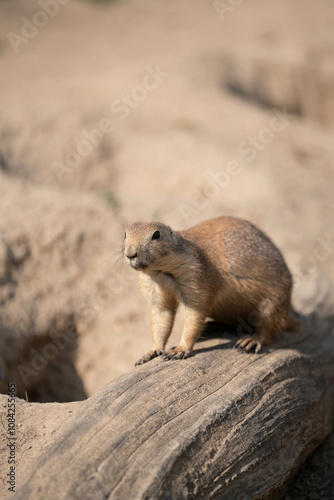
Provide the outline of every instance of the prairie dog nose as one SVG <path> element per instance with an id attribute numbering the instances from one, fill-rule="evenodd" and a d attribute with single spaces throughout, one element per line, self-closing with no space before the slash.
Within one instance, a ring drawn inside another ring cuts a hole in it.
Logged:
<path id="1" fill-rule="evenodd" d="M 129 258 L 132 259 L 136 257 L 137 257 L 137 250 L 135 246 L 134 245 L 130 245 L 125 248 L 124 255 Z"/>

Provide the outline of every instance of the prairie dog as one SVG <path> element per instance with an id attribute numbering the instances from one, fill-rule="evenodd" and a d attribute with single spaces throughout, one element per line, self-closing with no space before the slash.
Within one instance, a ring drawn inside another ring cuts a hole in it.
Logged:
<path id="1" fill-rule="evenodd" d="M 284 330 L 298 330 L 299 323 L 291 308 L 292 277 L 280 251 L 264 233 L 248 221 L 233 217 L 219 217 L 205 221 L 186 230 L 175 232 L 168 226 L 158 222 L 143 223 L 139 222 L 129 226 L 124 233 L 123 253 L 130 266 L 140 272 L 141 287 L 150 304 L 153 342 L 152 350 L 137 361 L 136 365 L 144 363 L 160 355 L 166 360 L 188 358 L 192 352 L 194 345 L 204 328 L 206 317 L 235 327 L 243 320 L 255 327 L 254 334 L 239 340 L 234 346 L 247 352 L 254 347 L 256 353 L 265 345 L 270 343 Z M 184 327 L 180 343 L 177 347 L 166 352 L 165 347 L 172 329 L 177 308 L 181 303 L 184 307 Z"/>

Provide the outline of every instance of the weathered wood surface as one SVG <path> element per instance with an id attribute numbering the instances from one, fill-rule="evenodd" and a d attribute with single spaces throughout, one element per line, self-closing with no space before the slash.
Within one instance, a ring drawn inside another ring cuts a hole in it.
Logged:
<path id="1" fill-rule="evenodd" d="M 140 367 L 119 378 L 79 405 L 78 410 L 54 436 L 28 470 L 17 494 L 18 500 L 95 499 L 141 499 L 222 498 L 231 500 L 279 498 L 289 478 L 333 428 L 334 390 L 334 317 L 329 306 L 323 306 L 318 312 L 304 318 L 302 333 L 286 334 L 273 350 L 257 354 L 243 354 L 233 350 L 233 339 L 210 340 L 197 344 L 195 355 L 186 360 L 163 362 L 158 359 Z"/>

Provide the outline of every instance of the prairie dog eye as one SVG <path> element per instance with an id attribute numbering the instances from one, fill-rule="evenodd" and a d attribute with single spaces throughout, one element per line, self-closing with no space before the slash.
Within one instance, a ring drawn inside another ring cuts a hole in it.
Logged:
<path id="1" fill-rule="evenodd" d="M 160 237 L 160 231 L 155 231 L 152 236 L 152 240 L 157 239 L 161 238 Z"/>
<path id="2" fill-rule="evenodd" d="M 126 235 L 127 236 L 125 231 L 124 234 L 124 239 L 126 239 Z"/>

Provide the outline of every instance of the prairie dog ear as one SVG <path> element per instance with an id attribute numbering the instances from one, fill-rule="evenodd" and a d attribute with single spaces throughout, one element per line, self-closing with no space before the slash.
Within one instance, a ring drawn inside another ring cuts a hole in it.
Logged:
<path id="1" fill-rule="evenodd" d="M 167 228 L 169 229 L 172 240 L 175 242 L 178 240 L 178 234 L 169 227 Z"/>

